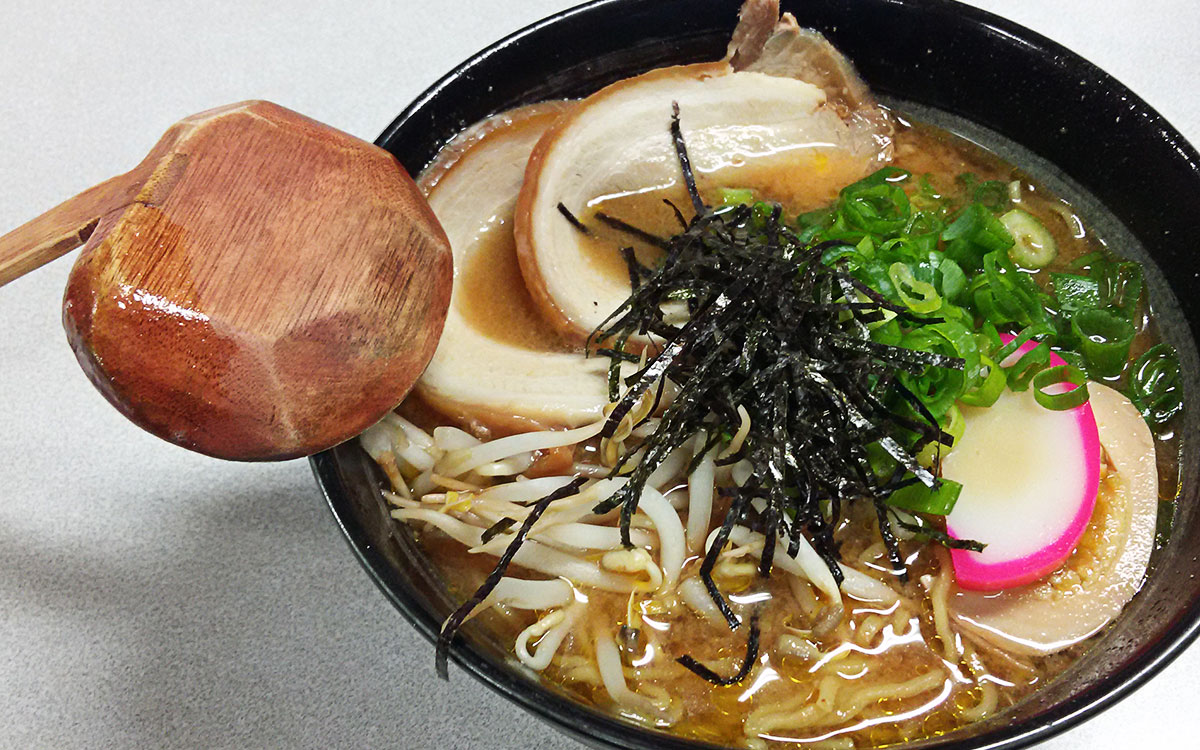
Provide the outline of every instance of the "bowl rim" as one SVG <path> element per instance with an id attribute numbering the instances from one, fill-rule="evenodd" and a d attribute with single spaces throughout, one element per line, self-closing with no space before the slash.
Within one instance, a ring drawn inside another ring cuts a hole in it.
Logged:
<path id="1" fill-rule="evenodd" d="M 1196 597 L 1154 644 L 1132 657 L 1124 666 L 1100 678 L 1092 687 L 1059 704 L 1047 719 L 1006 724 L 980 736 L 957 740 L 955 747 L 977 750 L 1018 750 L 1059 735 L 1123 700 L 1164 669 L 1200 636 L 1200 597 Z M 638 736 L 665 748 L 718 750 L 722 746 L 646 730 L 548 690 L 528 690 L 528 683 L 514 678 L 508 670 L 482 657 L 462 639 L 449 648 L 449 658 L 476 679 L 559 730 L 595 746 L 626 748 L 625 741 Z M 890 4 L 919 6 L 962 16 L 968 24 L 987 27 L 1032 48 L 1036 55 L 1052 57 L 1076 70 L 1086 71 L 1129 104 L 1129 109 L 1150 119 L 1186 162 L 1200 173 L 1200 154 L 1165 118 L 1138 95 L 1085 58 L 1041 34 L 991 12 L 952 0 L 883 0 Z M 387 599 L 431 643 L 435 642 L 441 625 L 409 590 L 392 588 L 387 579 L 388 563 L 374 547 L 361 523 L 345 509 L 348 493 L 340 473 L 336 447 L 310 457 L 310 464 L 320 490 L 351 551 Z M 570 19 L 645 0 L 592 0 L 547 16 L 500 39 L 464 60 L 423 91 L 384 129 L 375 143 L 386 144 L 414 115 L 442 95 L 445 89 L 504 49 L 525 42 Z"/>

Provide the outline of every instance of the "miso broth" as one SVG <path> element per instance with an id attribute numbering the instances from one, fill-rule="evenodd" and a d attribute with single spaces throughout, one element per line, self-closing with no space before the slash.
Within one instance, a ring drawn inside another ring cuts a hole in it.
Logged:
<path id="1" fill-rule="evenodd" d="M 884 584 L 896 594 L 890 603 L 845 597 L 843 613 L 819 606 L 819 591 L 792 575 L 761 578 L 751 556 L 736 555 L 736 543 L 713 572 L 727 598 L 745 615 L 757 611 L 760 646 L 748 680 L 722 687 L 703 680 L 676 660 L 687 654 L 722 675 L 736 671 L 747 650 L 746 628 L 731 630 L 723 620 L 705 615 L 686 599 L 696 595 L 697 556 L 688 557 L 679 588 L 664 595 L 645 590 L 631 595 L 581 588 L 577 593 L 588 601 L 587 619 L 566 636 L 543 677 L 579 699 L 620 713 L 633 721 L 667 727 L 672 733 L 714 743 L 757 748 L 798 743 L 806 747 L 839 748 L 883 747 L 940 735 L 1005 710 L 1069 667 L 1089 643 L 1085 641 L 1046 657 L 1009 653 L 954 626 L 945 609 L 956 585 L 945 549 L 912 539 L 900 542 L 909 577 L 901 582 L 891 568 L 874 513 L 851 507 L 835 531 L 843 563 Z M 1060 253 L 1051 265 L 1036 272 L 1039 282 L 1088 253 L 1106 249 L 1070 207 L 1020 170 L 974 144 L 935 127 L 899 120 L 893 164 L 913 172 L 912 189 L 965 199 L 978 185 L 1003 186 L 1003 198 L 1035 216 L 1053 235 Z M 541 319 L 524 285 L 507 218 L 499 216 L 482 252 L 461 273 L 463 312 L 487 335 L 523 348 L 562 351 L 573 347 Z M 682 184 L 622 195 L 598 196 L 581 219 L 593 227 L 600 212 L 657 236 L 670 236 L 691 213 Z M 465 553 L 463 545 L 434 528 L 413 523 L 413 531 L 459 597 L 465 600 L 493 568 L 493 557 Z M 787 216 L 827 206 L 847 180 L 834 165 L 823 165 L 825 178 L 801 188 L 761 176 L 747 177 L 759 198 L 778 202 Z M 655 719 L 613 704 L 596 665 L 596 628 L 616 640 L 629 690 L 670 707 Z M 660 248 L 612 228 L 597 230 L 589 245 L 589 272 L 628 279 L 621 247 L 633 247 L 641 263 L 651 266 L 661 258 Z M 480 617 L 506 643 L 547 613 L 499 608 Z M 1173 501 L 1177 480 L 1178 437 L 1164 431 L 1156 444 L 1162 500 Z M 1131 359 L 1160 339 L 1145 301 Z M 447 422 L 412 400 L 401 411 L 427 431 Z M 592 463 L 601 448 L 595 438 L 575 448 L 576 465 Z M 701 175 L 699 187 L 707 202 L 720 203 L 720 192 Z M 1111 476 L 1101 483 L 1100 508 L 1113 490 Z M 1083 554 L 1101 530 L 1092 528 L 1076 554 Z M 533 579 L 546 576 L 514 566 L 512 574 Z"/>

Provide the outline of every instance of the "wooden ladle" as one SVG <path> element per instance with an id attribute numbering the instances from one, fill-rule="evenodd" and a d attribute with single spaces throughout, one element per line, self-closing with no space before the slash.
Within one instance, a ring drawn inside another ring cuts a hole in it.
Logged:
<path id="1" fill-rule="evenodd" d="M 449 304 L 453 258 L 441 227 L 403 167 L 384 150 L 271 103 L 256 100 L 199 113 L 174 125 L 136 168 L 88 190 L 0 238 L 0 286 L 84 243 L 68 280 L 62 315 L 70 344 L 89 379 L 122 413 L 150 432 L 192 450 L 227 459 L 272 460 L 307 455 L 338 444 L 370 426 L 403 399 L 433 354 Z"/>

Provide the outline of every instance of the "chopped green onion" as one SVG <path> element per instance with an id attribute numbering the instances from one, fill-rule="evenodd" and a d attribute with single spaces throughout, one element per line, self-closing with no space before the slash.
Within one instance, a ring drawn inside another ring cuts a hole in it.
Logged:
<path id="1" fill-rule="evenodd" d="M 1143 288 L 1142 270 L 1139 264 L 1131 262 L 1110 263 L 1099 277 L 1101 305 L 1120 309 L 1127 318 L 1132 318 L 1141 296 Z"/>
<path id="2" fill-rule="evenodd" d="M 851 245 L 847 244 L 832 247 L 824 252 L 821 258 L 821 262 L 826 265 L 832 265 L 844 258 L 853 262 L 862 259 L 856 248 Z"/>
<path id="3" fill-rule="evenodd" d="M 1036 337 L 1045 335 L 1054 331 L 1038 325 L 1030 325 L 1016 334 L 1014 338 L 995 351 L 994 359 L 1003 366 L 1011 366 L 1016 364 L 1015 362 L 1008 365 L 1004 365 L 1005 360 L 1028 342 Z"/>
<path id="4" fill-rule="evenodd" d="M 939 210 L 943 208 L 944 197 L 934 186 L 931 181 L 932 174 L 923 174 L 918 181 L 918 188 L 916 192 L 912 197 L 914 204 L 919 206 L 922 210 Z"/>
<path id="5" fill-rule="evenodd" d="M 899 322 L 896 318 L 894 313 L 888 311 L 884 311 L 885 316 L 890 315 L 880 322 L 868 325 L 872 332 L 872 340 L 885 345 L 894 346 L 900 345 L 903 335 Z"/>
<path id="6" fill-rule="evenodd" d="M 1004 368 L 1007 378 L 1009 389 L 1015 392 L 1021 392 L 1027 389 L 1034 377 L 1048 365 L 1050 360 L 1050 349 L 1048 343 L 1040 342 L 1033 348 L 1023 353 L 1020 358 L 1011 366 Z"/>
<path id="7" fill-rule="evenodd" d="M 947 258 L 954 261 L 964 269 L 971 271 L 978 271 L 982 264 L 982 259 L 985 253 L 984 248 L 961 237 L 947 242 L 944 247 L 944 253 Z"/>
<path id="8" fill-rule="evenodd" d="M 979 345 L 980 349 L 986 351 L 996 351 L 1004 344 L 996 327 L 992 322 L 985 320 L 981 326 L 977 336 L 980 340 Z"/>
<path id="9" fill-rule="evenodd" d="M 933 441 L 927 444 L 917 455 L 918 462 L 927 467 L 933 467 L 935 456 L 943 456 L 952 450 L 965 432 L 965 419 L 960 409 L 956 406 L 951 406 L 943 419 L 939 420 L 942 431 L 950 436 L 951 440 L 949 444 L 938 441 Z"/>
<path id="10" fill-rule="evenodd" d="M 1052 262 L 1057 256 L 1057 245 L 1052 235 L 1040 221 L 1031 214 L 1021 209 L 1013 209 L 1000 216 L 999 219 L 1015 242 L 1008 252 L 1013 261 L 1024 268 L 1040 269 Z"/>
<path id="11" fill-rule="evenodd" d="M 931 238 L 935 248 L 937 238 L 946 226 L 935 213 L 924 211 L 919 211 L 913 214 L 909 224 L 905 229 L 905 233 L 915 238 Z"/>
<path id="12" fill-rule="evenodd" d="M 942 234 L 942 239 L 947 242 L 964 239 L 989 251 L 1006 250 L 1013 246 L 1013 239 L 1004 225 L 982 203 L 972 203 L 958 216 Z"/>
<path id="13" fill-rule="evenodd" d="M 1086 309 L 1078 312 L 1071 318 L 1071 328 L 1079 340 L 1079 347 L 1090 374 L 1097 377 L 1111 377 L 1119 375 L 1127 363 L 1129 350 L 1137 331 L 1128 319 L 1110 310 L 1104 309 Z"/>
<path id="14" fill-rule="evenodd" d="M 979 316 L 996 325 L 1014 323 L 1024 326 L 1032 324 L 1049 325 L 1049 318 L 1045 307 L 1049 299 L 1029 276 L 1016 268 L 1005 251 L 993 251 L 983 257 L 983 273 L 976 275 L 969 287 L 973 303 Z"/>
<path id="15" fill-rule="evenodd" d="M 1130 380 L 1130 393 L 1132 402 L 1139 408 L 1145 421 L 1152 426 L 1160 426 L 1182 410 L 1182 385 L 1180 381 L 1180 367 L 1177 354 L 1168 344 L 1160 343 L 1146 351 L 1134 364 Z"/>
<path id="16" fill-rule="evenodd" d="M 745 204 L 750 204 L 754 202 L 754 194 L 752 190 L 744 188 L 721 188 L 719 192 L 723 206 L 735 206 Z"/>
<path id="17" fill-rule="evenodd" d="M 1060 411 L 1078 407 L 1088 400 L 1088 393 L 1085 374 L 1074 366 L 1064 364 L 1043 369 L 1032 378 L 1035 400 L 1046 409 Z M 1068 384 L 1075 386 L 1067 390 L 1049 394 L 1046 389 L 1061 384 Z"/>
<path id="18" fill-rule="evenodd" d="M 935 487 L 930 488 L 918 483 L 901 488 L 892 493 L 887 500 L 888 505 L 913 512 L 944 516 L 952 511 L 962 490 L 960 483 L 945 479 L 939 479 Z"/>
<path id="19" fill-rule="evenodd" d="M 896 293 L 905 306 L 915 313 L 924 314 L 935 312 L 942 306 L 942 300 L 933 284 L 915 279 L 911 269 L 906 263 L 896 262 L 889 267 L 889 276 L 895 287 Z"/>
<path id="20" fill-rule="evenodd" d="M 998 366 L 993 360 L 984 355 L 981 359 L 981 365 L 986 371 L 983 382 L 973 390 L 962 395 L 959 400 L 966 405 L 981 407 L 989 407 L 995 403 L 1003 392 L 1007 384 L 1007 380 L 1003 369 Z"/>
<path id="21" fill-rule="evenodd" d="M 999 212 L 1009 207 L 1011 201 L 1007 183 L 995 180 L 991 180 L 980 183 L 974 190 L 973 194 L 974 200 L 995 212 Z"/>
<path id="22" fill-rule="evenodd" d="M 946 298 L 952 301 L 959 298 L 962 293 L 966 290 L 967 284 L 966 276 L 961 267 L 951 259 L 943 257 L 938 265 L 938 269 L 941 274 L 941 286 L 942 292 Z"/>
<path id="23" fill-rule="evenodd" d="M 911 206 L 907 195 L 899 185 L 888 182 L 864 185 L 861 182 L 842 190 L 840 211 L 850 225 L 865 232 L 876 234 L 886 234 L 903 229 L 908 223 L 911 216 Z"/>
<path id="24" fill-rule="evenodd" d="M 1009 342 L 997 350 L 993 356 L 1004 371 L 1009 389 L 1018 392 L 1026 390 L 1034 376 L 1048 365 L 1050 360 L 1050 347 L 1043 339 L 1053 334 L 1053 329 L 1047 324 L 1034 324 L 1027 327 L 1021 331 Z M 1022 353 L 1017 360 L 1006 364 L 1006 361 L 1028 342 L 1036 338 L 1040 340 L 1034 348 Z"/>
<path id="25" fill-rule="evenodd" d="M 1099 281 L 1089 277 L 1074 274 L 1058 273 L 1052 273 L 1050 276 L 1058 306 L 1063 312 L 1072 313 L 1084 309 L 1100 307 Z"/>
<path id="26" fill-rule="evenodd" d="M 1143 277 L 1141 265 L 1130 261 L 1117 261 L 1109 254 L 1103 251 L 1095 251 L 1079 258 L 1070 264 L 1072 269 L 1087 269 L 1089 277 L 1098 283 L 1098 299 L 1094 307 L 1101 308 L 1114 308 L 1121 311 L 1127 318 L 1133 318 L 1143 291 Z"/>
<path id="27" fill-rule="evenodd" d="M 896 459 L 891 456 L 877 441 L 868 445 L 866 448 L 867 459 L 873 473 L 880 479 L 885 479 L 891 476 L 896 470 L 899 465 Z"/>

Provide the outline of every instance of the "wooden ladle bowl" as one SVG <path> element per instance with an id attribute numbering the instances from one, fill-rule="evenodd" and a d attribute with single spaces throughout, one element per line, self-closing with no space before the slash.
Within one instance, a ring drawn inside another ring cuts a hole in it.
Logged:
<path id="1" fill-rule="evenodd" d="M 149 432 L 192 450 L 227 459 L 274 460 L 312 454 L 359 434 L 402 400 L 431 358 L 448 308 L 453 260 L 441 226 L 403 168 L 389 152 L 271 103 L 256 100 L 195 114 L 172 127 L 136 169 L 96 186 L 0 239 L 0 285 L 86 242 L 72 270 L 63 302 L 63 320 L 73 350 L 92 383 L 123 413 Z"/>

